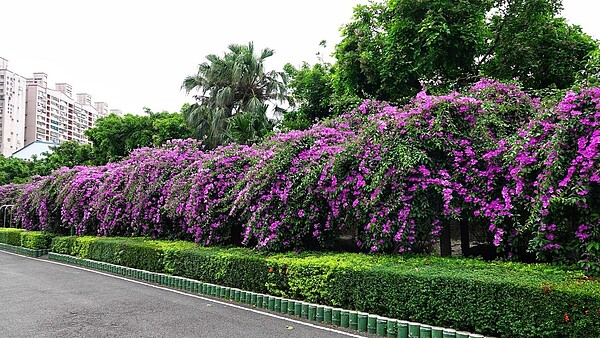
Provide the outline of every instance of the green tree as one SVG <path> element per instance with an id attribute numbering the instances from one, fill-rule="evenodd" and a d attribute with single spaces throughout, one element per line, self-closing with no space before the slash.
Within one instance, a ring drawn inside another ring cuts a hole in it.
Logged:
<path id="1" fill-rule="evenodd" d="M 459 86 L 468 84 L 481 75 L 506 80 L 517 78 L 528 88 L 537 89 L 549 87 L 566 88 L 574 83 L 577 72 L 583 69 L 591 52 L 598 49 L 598 44 L 576 26 L 568 25 L 563 18 L 558 17 L 561 7 L 561 0 L 465 0 L 461 1 L 441 0 L 418 1 L 408 0 L 386 0 L 381 3 L 356 6 L 353 21 L 342 28 L 343 40 L 336 46 L 335 55 L 338 60 L 335 67 L 334 83 L 336 92 L 393 101 L 412 96 L 421 89 L 423 83 L 430 85 L 440 83 L 444 86 Z"/>
<path id="2" fill-rule="evenodd" d="M 284 69 L 290 79 L 288 86 L 291 92 L 291 96 L 294 104 L 297 108 L 284 114 L 283 125 L 289 129 L 307 129 L 313 124 L 315 120 L 324 118 L 333 115 L 333 96 L 334 92 L 331 71 L 331 64 L 327 63 L 318 63 L 312 66 L 305 62 L 298 70 L 290 64 L 286 64 Z"/>
<path id="3" fill-rule="evenodd" d="M 360 5 L 355 8 L 354 20 L 342 28 L 343 40 L 336 47 L 336 90 L 361 96 L 395 101 L 403 97 L 414 95 L 421 87 L 421 81 L 434 80 L 455 81 L 475 74 L 475 59 L 485 51 L 488 34 L 486 27 L 486 15 L 491 7 L 491 1 L 485 0 L 452 1 L 448 0 L 415 1 L 411 0 L 388 0 L 383 3 L 373 3 L 369 5 Z"/>
<path id="4" fill-rule="evenodd" d="M 185 123 L 181 113 L 172 114 L 167 112 L 155 113 L 146 108 L 146 115 L 135 115 L 127 114 L 123 117 L 113 114 L 97 120 L 94 127 L 84 132 L 86 136 L 92 143 L 92 148 L 95 158 L 96 164 L 103 164 L 110 162 L 119 160 L 127 156 L 132 150 L 143 147 L 158 146 L 171 139 L 189 138 L 193 135 L 191 129 L 189 129 Z"/>
<path id="5" fill-rule="evenodd" d="M 97 164 L 93 153 L 92 148 L 89 144 L 81 144 L 75 141 L 67 141 L 59 144 L 59 145 L 51 147 L 51 151 L 43 153 L 41 157 L 32 159 L 32 174 L 39 175 L 48 175 L 53 171 L 62 167 L 67 167 L 71 168 L 78 165 L 92 165 Z"/>
<path id="6" fill-rule="evenodd" d="M 581 86 L 590 87 L 596 87 L 600 86 L 600 50 L 596 50 L 591 53 L 590 57 L 584 69 L 577 74 L 577 78 L 576 83 Z"/>
<path id="7" fill-rule="evenodd" d="M 13 157 L 6 157 L 0 154 L 0 185 L 3 185 L 11 183 L 22 183 L 28 180 L 32 173 L 32 166 L 30 161 L 25 160 Z"/>
<path id="8" fill-rule="evenodd" d="M 134 149 L 152 145 L 153 127 L 149 116 L 140 116 L 128 114 L 122 117 L 114 114 L 108 116 L 97 120 L 93 128 L 87 130 L 83 133 L 93 143 L 93 150 L 100 162 L 110 162 L 119 160 L 126 156 Z"/>
<path id="9" fill-rule="evenodd" d="M 228 126 L 225 132 L 225 137 L 228 142 L 234 142 L 240 144 L 251 144 L 259 141 L 272 132 L 274 124 L 274 122 L 268 119 L 266 113 L 268 108 L 267 104 L 263 104 L 261 113 L 259 106 L 255 112 L 241 112 L 234 115 L 228 119 Z"/>
<path id="10" fill-rule="evenodd" d="M 183 116 L 183 113 L 174 113 L 163 112 L 159 113 L 153 113 L 149 115 L 152 122 L 153 135 L 152 138 L 152 146 L 157 147 L 172 139 L 183 139 L 192 138 L 194 134 L 187 124 Z M 185 105 L 181 108 L 185 110 Z"/>
<path id="11" fill-rule="evenodd" d="M 561 0 L 499 0 L 497 5 L 498 11 L 492 16 L 489 27 L 494 37 L 488 47 L 488 51 L 481 59 L 483 74 L 487 76 L 502 80 L 510 80 L 516 77 L 527 88 L 535 89 L 550 88 L 566 89 L 574 83 L 578 72 L 584 69 L 591 53 L 598 49 L 598 44 L 589 36 L 583 33 L 579 26 L 568 25 L 564 18 L 558 17 L 562 7 Z"/>
<path id="12" fill-rule="evenodd" d="M 283 110 L 277 104 L 287 102 L 286 77 L 285 73 L 274 71 L 265 71 L 264 61 L 275 53 L 272 49 L 263 49 L 259 55 L 255 54 L 254 46 L 252 42 L 247 45 L 231 44 L 223 57 L 212 54 L 206 57 L 207 61 L 199 65 L 197 74 L 185 78 L 182 86 L 187 92 L 198 91 L 194 97 L 197 101 L 188 107 L 183 113 L 188 124 L 196 131 L 198 136 L 206 139 L 207 146 L 215 147 L 228 141 L 227 134 L 233 116 L 242 112 L 254 117 L 259 121 L 264 120 L 265 109 L 264 105 L 268 103 L 275 104 L 275 111 Z"/>

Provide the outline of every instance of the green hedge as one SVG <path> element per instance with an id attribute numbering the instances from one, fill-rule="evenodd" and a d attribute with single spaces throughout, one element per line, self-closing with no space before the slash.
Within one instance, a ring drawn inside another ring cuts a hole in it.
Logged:
<path id="1" fill-rule="evenodd" d="M 583 274 L 556 266 L 502 262 L 484 262 L 479 260 L 431 257 L 378 256 L 359 254 L 277 254 L 267 255 L 240 248 L 196 248 L 193 243 L 94 237 L 55 237 L 52 243 L 52 251 L 157 272 L 164 272 L 217 284 L 367 312 L 385 316 L 503 337 L 600 337 L 600 282 L 584 279 Z"/>
<path id="2" fill-rule="evenodd" d="M 15 246 L 20 246 L 21 244 L 21 235 L 24 231 L 23 229 L 5 228 L 0 228 L 0 243 L 3 243 Z"/>
<path id="3" fill-rule="evenodd" d="M 37 231 L 26 231 L 22 229 L 8 228 L 0 228 L 0 243 L 4 243 L 10 245 L 23 247 L 35 250 L 44 249 L 49 249 L 53 235 Z"/>
<path id="4" fill-rule="evenodd" d="M 70 236 L 66 237 L 56 237 L 52 240 L 51 249 L 52 252 L 76 256 L 130 267 L 149 271 L 162 272 L 164 269 L 163 257 L 165 244 L 158 242 L 153 242 L 138 238 L 123 238 L 113 237 L 109 238 L 85 236 L 85 237 Z"/>

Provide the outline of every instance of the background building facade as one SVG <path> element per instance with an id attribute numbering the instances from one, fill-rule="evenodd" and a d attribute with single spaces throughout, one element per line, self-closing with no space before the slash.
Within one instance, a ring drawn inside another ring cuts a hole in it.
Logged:
<path id="1" fill-rule="evenodd" d="M 34 77 L 27 80 L 26 125 L 25 146 L 37 141 L 51 142 L 58 144 L 62 142 L 72 140 L 82 143 L 88 143 L 83 131 L 92 128 L 97 119 L 108 115 L 108 108 L 106 103 L 96 103 L 92 105 L 91 95 L 84 93 L 77 93 L 74 100 L 72 92 L 72 86 L 66 83 L 57 83 L 54 89 L 48 87 L 46 73 L 34 73 Z M 95 107 L 101 108 L 100 113 Z"/>
<path id="2" fill-rule="evenodd" d="M 9 156 L 28 145 L 37 142 L 56 144 L 66 141 L 73 140 L 82 143 L 88 143 L 83 131 L 92 128 L 97 119 L 109 115 L 110 111 L 107 102 L 92 102 L 92 96 L 86 93 L 77 93 L 73 96 L 73 87 L 67 83 L 56 83 L 54 87 L 48 86 L 48 74 L 41 72 L 33 73 L 33 77 L 26 78 L 14 73 L 8 69 L 8 61 L 0 57 L 0 155 Z"/>
<path id="3" fill-rule="evenodd" d="M 24 146 L 25 112 L 26 108 L 26 82 L 25 78 L 8 70 L 8 61 L 0 57 L 0 155 L 9 156 Z"/>

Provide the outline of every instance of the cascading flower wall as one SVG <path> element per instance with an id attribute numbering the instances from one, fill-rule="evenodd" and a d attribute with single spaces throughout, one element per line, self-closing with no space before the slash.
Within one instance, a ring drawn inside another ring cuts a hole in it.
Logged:
<path id="1" fill-rule="evenodd" d="M 600 204 L 599 200 L 600 88 L 591 88 L 568 94 L 555 106 L 542 105 L 515 86 L 484 79 L 465 92 L 436 96 L 422 92 L 406 106 L 394 107 L 384 102 L 366 101 L 352 112 L 318 124 L 309 130 L 279 134 L 264 142 L 251 146 L 232 144 L 207 152 L 197 140 L 173 140 L 162 148 L 137 150 L 127 160 L 98 167 L 63 168 L 46 177 L 37 177 L 27 184 L 0 187 L 0 203 L 18 203 L 17 214 L 24 227 L 66 233 L 72 228 L 79 234 L 138 236 L 189 239 L 205 245 L 233 243 L 274 251 L 331 248 L 341 235 L 348 235 L 365 251 L 405 252 L 426 250 L 444 227 L 461 220 L 486 227 L 493 244 L 507 257 L 526 249 L 544 260 L 576 261 L 593 273 L 600 274 Z"/>

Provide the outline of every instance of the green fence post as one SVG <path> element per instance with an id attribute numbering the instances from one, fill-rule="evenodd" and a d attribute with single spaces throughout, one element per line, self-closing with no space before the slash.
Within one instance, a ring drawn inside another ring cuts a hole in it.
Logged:
<path id="1" fill-rule="evenodd" d="M 288 303 L 287 308 L 288 306 L 287 314 L 290 315 L 295 315 L 296 303 L 296 301 L 294 300 L 288 300 Z"/>
<path id="2" fill-rule="evenodd" d="M 420 328 L 420 338 L 432 338 L 432 327 L 427 325 L 422 325 Z"/>
<path id="3" fill-rule="evenodd" d="M 333 308 L 335 309 L 332 309 L 332 324 L 336 326 L 340 326 L 341 322 L 341 309 L 337 308 Z"/>
<path id="4" fill-rule="evenodd" d="M 367 332 L 368 313 L 359 312 L 357 316 L 358 318 L 358 331 L 363 333 Z"/>
<path id="5" fill-rule="evenodd" d="M 378 317 L 377 320 L 376 334 L 379 336 L 386 336 L 386 332 L 388 320 L 386 317 Z"/>
<path id="6" fill-rule="evenodd" d="M 397 338 L 397 320 L 393 319 L 388 319 L 387 324 L 387 330 L 386 328 L 387 334 L 387 338 Z"/>
<path id="7" fill-rule="evenodd" d="M 409 324 L 408 337 L 411 338 L 420 338 L 420 325 L 421 324 L 417 323 L 410 322 Z"/>
<path id="8" fill-rule="evenodd" d="M 301 312 L 301 317 L 305 319 L 308 319 L 308 312 L 309 304 L 305 302 L 302 303 Z"/>
<path id="9" fill-rule="evenodd" d="M 368 317 L 367 332 L 371 334 L 375 334 L 377 329 L 377 319 L 378 317 L 374 315 L 369 315 Z"/>
<path id="10" fill-rule="evenodd" d="M 349 313 L 349 328 L 354 330 L 358 330 L 358 312 L 354 311 L 353 311 Z"/>
<path id="11" fill-rule="evenodd" d="M 268 305 L 268 309 L 271 311 L 275 311 L 276 299 L 276 297 L 270 296 L 269 298 Z"/>
<path id="12" fill-rule="evenodd" d="M 296 301 L 294 305 L 294 315 L 297 317 L 301 317 L 302 311 L 302 302 L 298 301 Z"/>
<path id="13" fill-rule="evenodd" d="M 349 326 L 349 311 L 345 310 L 341 310 L 340 313 L 340 326 L 344 328 L 348 328 Z"/>
<path id="14" fill-rule="evenodd" d="M 328 307 L 324 307 L 323 312 L 323 322 L 326 324 L 332 324 L 332 308 L 327 306 Z"/>
<path id="15" fill-rule="evenodd" d="M 409 322 L 400 320 L 397 325 L 398 335 L 397 337 L 400 338 L 408 338 L 408 336 Z"/>
<path id="16" fill-rule="evenodd" d="M 432 338 L 443 338 L 443 328 L 439 327 L 432 327 Z"/>
<path id="17" fill-rule="evenodd" d="M 317 306 L 313 304 L 309 304 L 308 307 L 308 320 L 313 321 L 317 320 L 316 319 L 316 312 Z"/>
<path id="18" fill-rule="evenodd" d="M 274 311 L 280 313 L 281 313 L 282 301 L 283 300 L 279 297 L 276 297 L 275 300 L 274 307 Z"/>
<path id="19" fill-rule="evenodd" d="M 324 307 L 322 306 L 317 306 L 316 311 L 316 321 L 319 322 L 323 322 L 324 320 Z"/>

